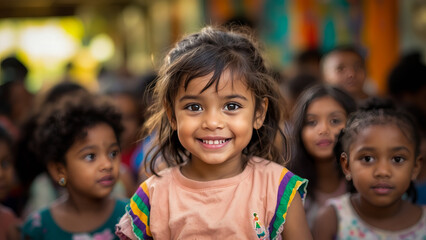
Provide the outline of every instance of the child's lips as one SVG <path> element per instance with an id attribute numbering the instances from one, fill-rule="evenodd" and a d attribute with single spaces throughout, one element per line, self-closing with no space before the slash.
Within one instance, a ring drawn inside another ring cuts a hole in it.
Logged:
<path id="1" fill-rule="evenodd" d="M 378 184 L 371 187 L 372 189 L 376 194 L 383 195 L 389 194 L 394 188 L 392 185 L 388 184 Z"/>
<path id="2" fill-rule="evenodd" d="M 318 141 L 317 140 L 316 145 L 322 147 L 326 147 L 332 144 L 333 142 L 332 140 L 328 139 L 322 139 Z"/>
<path id="3" fill-rule="evenodd" d="M 106 175 L 108 176 L 105 176 L 99 179 L 98 182 L 99 183 L 104 186 L 111 186 L 115 184 L 115 178 L 110 175 Z"/>
<path id="4" fill-rule="evenodd" d="M 224 146 L 231 140 L 230 138 L 216 137 L 210 137 L 208 138 L 198 139 L 205 148 L 214 148 L 212 149 L 220 148 Z"/>

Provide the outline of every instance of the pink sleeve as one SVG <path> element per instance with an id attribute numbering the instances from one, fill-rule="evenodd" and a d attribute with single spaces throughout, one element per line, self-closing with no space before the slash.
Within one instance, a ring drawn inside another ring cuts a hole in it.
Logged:
<path id="1" fill-rule="evenodd" d="M 123 215 L 118 224 L 116 226 L 116 230 L 115 234 L 122 240 L 136 240 L 138 239 L 133 232 L 132 221 L 132 220 L 129 214 L 127 213 Z"/>

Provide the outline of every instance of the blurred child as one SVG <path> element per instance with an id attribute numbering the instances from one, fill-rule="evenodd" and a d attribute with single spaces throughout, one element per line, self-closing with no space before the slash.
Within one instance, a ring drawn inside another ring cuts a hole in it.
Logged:
<path id="1" fill-rule="evenodd" d="M 419 173 L 422 159 L 419 155 L 419 135 L 413 119 L 407 113 L 398 110 L 389 102 L 374 100 L 354 114 L 350 116 L 339 142 L 343 151 L 340 156 L 340 162 L 344 173 L 347 180 L 352 182 L 358 192 L 353 194 L 347 194 L 335 199 L 330 200 L 328 206 L 321 210 L 315 223 L 314 231 L 315 239 L 405 239 L 426 239 L 426 207 L 421 207 L 414 204 L 410 200 L 414 186 L 413 182 Z"/>
<path id="2" fill-rule="evenodd" d="M 342 90 L 336 87 L 322 84 L 318 84 L 304 91 L 298 100 L 294 109 L 292 117 L 293 136 L 295 136 L 295 149 L 289 168 L 295 173 L 309 180 L 308 190 L 309 194 L 306 201 L 305 206 L 306 213 L 309 225 L 312 227 L 313 221 L 319 208 L 324 204 L 327 199 L 343 194 L 347 192 L 345 181 L 336 160 L 333 150 L 338 135 L 340 131 L 345 125 L 348 115 L 356 109 L 356 103 L 349 95 Z"/>
<path id="3" fill-rule="evenodd" d="M 8 195 L 11 188 L 13 184 L 14 178 L 13 160 L 12 153 L 12 138 L 2 125 L 0 125 L 0 202 L 2 202 Z M 12 239 L 12 235 L 15 231 L 19 222 L 19 220 L 15 214 L 11 209 L 0 204 L 0 239 Z"/>
<path id="4" fill-rule="evenodd" d="M 425 160 L 426 158 L 426 78 L 426 66 L 422 61 L 422 55 L 418 52 L 414 52 L 404 55 L 390 72 L 388 79 L 388 84 L 389 96 L 397 102 L 401 106 L 408 110 L 417 120 L 419 128 L 418 131 L 421 132 L 421 154 Z M 422 170 L 415 183 L 418 195 L 417 204 L 426 205 L 426 165 L 424 161 L 423 162 Z"/>
<path id="5" fill-rule="evenodd" d="M 152 157 L 150 170 L 156 174 L 140 185 L 127 208 L 127 212 L 120 221 L 116 233 L 123 239 L 204 239 L 208 238 L 225 239 L 274 239 L 283 237 L 287 239 L 312 239 L 308 229 L 302 203 L 305 193 L 306 181 L 290 172 L 279 164 L 284 164 L 283 152 L 274 145 L 276 138 L 287 139 L 279 128 L 282 118 L 281 96 L 277 84 L 272 78 L 267 69 L 256 44 L 248 34 L 239 31 L 205 27 L 200 32 L 186 36 L 168 53 L 155 87 L 155 113 L 147 122 L 147 127 L 152 131 L 157 130 L 157 138 L 152 151 L 147 154 Z M 159 155 L 170 167 L 158 173 L 154 170 Z"/>
<path id="6" fill-rule="evenodd" d="M 25 85 L 26 78 L 28 73 L 27 67 L 15 56 L 10 56 L 1 60 L 0 67 L 0 123 L 8 129 L 14 140 L 19 137 L 19 128 L 30 112 L 33 104 L 33 94 L 28 91 Z"/>
<path id="7" fill-rule="evenodd" d="M 337 47 L 324 56 L 321 62 L 322 75 L 324 82 L 340 87 L 346 91 L 358 102 L 366 99 L 370 96 L 364 91 L 364 86 L 366 78 L 366 72 L 364 59 L 358 51 L 354 47 L 346 46 L 340 46 L 342 47 Z"/>
<path id="8" fill-rule="evenodd" d="M 24 192 L 19 200 L 20 210 L 20 215 L 23 219 L 27 217 L 33 212 L 47 206 L 61 196 L 66 192 L 65 188 L 59 186 L 57 182 L 51 179 L 47 172 L 45 164 L 36 153 L 36 136 L 35 132 L 38 125 L 38 119 L 45 109 L 48 109 L 50 105 L 55 104 L 65 97 L 79 97 L 85 94 L 89 95 L 90 93 L 80 85 L 72 82 L 61 82 L 49 89 L 43 97 L 40 105 L 25 123 L 21 132 L 21 136 L 17 142 L 16 161 L 15 163 L 18 176 Z M 125 183 L 127 179 L 132 177 L 125 168 L 121 166 L 120 171 L 120 178 L 114 186 L 112 196 L 124 199 L 131 196 L 126 192 L 134 191 L 134 184 L 128 187 Z"/>
<path id="9" fill-rule="evenodd" d="M 81 96 L 71 96 L 62 98 L 57 104 L 51 105 L 42 114 L 39 119 L 40 123 L 35 135 L 39 155 L 47 164 L 47 168 L 52 178 L 61 186 L 66 189 L 66 194 L 48 206 L 31 215 L 22 227 L 22 234 L 24 239 L 116 239 L 114 232 L 114 227 L 118 219 L 124 212 L 125 202 L 112 198 L 110 194 L 119 177 L 120 157 L 120 144 L 119 139 L 122 129 L 120 115 L 111 104 L 103 101 L 95 96 L 85 94 Z"/>

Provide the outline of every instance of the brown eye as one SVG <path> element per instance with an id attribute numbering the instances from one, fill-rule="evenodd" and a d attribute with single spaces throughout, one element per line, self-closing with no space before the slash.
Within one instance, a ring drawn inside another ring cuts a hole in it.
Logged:
<path id="1" fill-rule="evenodd" d="M 225 110 L 232 111 L 234 111 L 240 108 L 241 107 L 237 104 L 233 103 L 230 103 L 225 106 Z"/>
<path id="2" fill-rule="evenodd" d="M 396 163 L 401 163 L 405 161 L 405 158 L 400 156 L 397 156 L 393 158 L 392 161 Z"/>
<path id="3" fill-rule="evenodd" d="M 120 151 L 111 151 L 113 152 L 109 153 L 109 157 L 112 159 L 114 159 L 118 156 L 119 152 Z"/>
<path id="4" fill-rule="evenodd" d="M 88 154 L 84 156 L 84 159 L 89 162 L 94 161 L 94 160 L 96 156 L 95 154 Z"/>
<path id="5" fill-rule="evenodd" d="M 197 104 L 189 104 L 191 105 L 187 105 L 185 108 L 191 111 L 201 111 L 202 109 L 201 105 Z"/>
<path id="6" fill-rule="evenodd" d="M 375 160 L 374 159 L 372 156 L 364 156 L 364 158 L 363 156 L 361 160 L 367 163 L 370 163 Z"/>

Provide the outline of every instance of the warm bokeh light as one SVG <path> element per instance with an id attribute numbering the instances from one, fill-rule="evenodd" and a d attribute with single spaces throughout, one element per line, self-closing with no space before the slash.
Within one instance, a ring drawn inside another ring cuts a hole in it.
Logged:
<path id="1" fill-rule="evenodd" d="M 54 24 L 46 24 L 48 25 L 36 26 L 29 26 L 22 29 L 20 38 L 19 47 L 28 54 L 29 59 L 41 60 L 49 63 L 53 63 L 59 61 L 63 61 L 70 58 L 74 55 L 77 48 L 77 42 L 68 35 L 66 33 L 63 29 Z"/>
<path id="2" fill-rule="evenodd" d="M 13 29 L 13 28 L 9 22 L 3 23 L 5 24 L 0 25 L 0 56 L 3 55 L 5 55 L 9 53 L 14 50 L 16 39 L 15 32 Z"/>
<path id="3" fill-rule="evenodd" d="M 90 52 L 95 59 L 101 62 L 107 61 L 108 60 L 113 56 L 114 52 L 114 44 L 112 40 L 108 35 L 104 34 L 99 34 L 93 38 L 90 44 Z"/>

